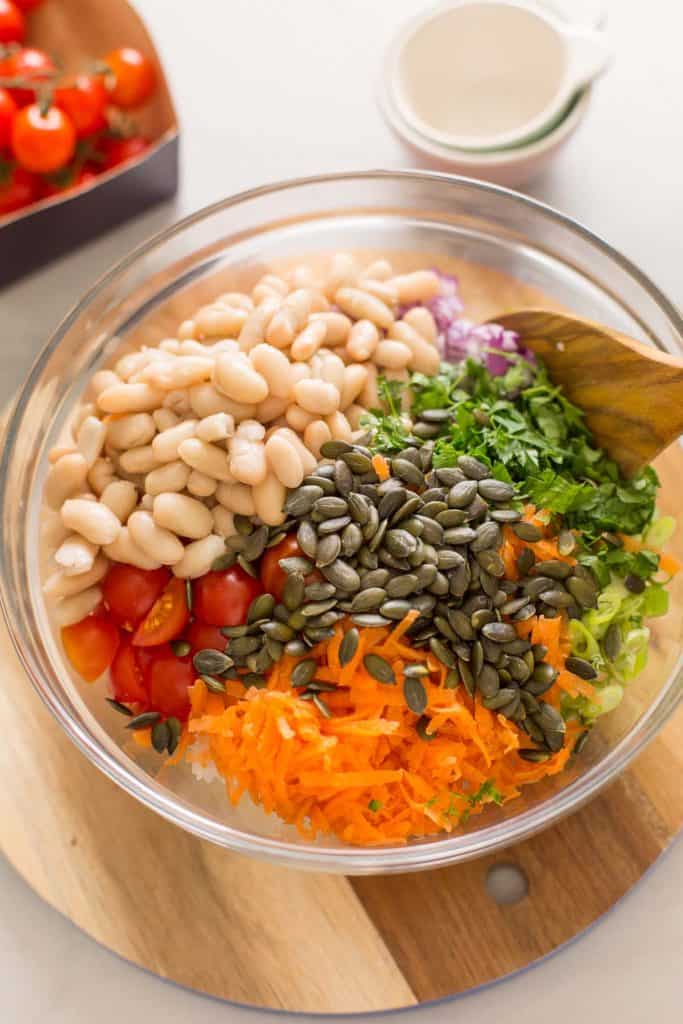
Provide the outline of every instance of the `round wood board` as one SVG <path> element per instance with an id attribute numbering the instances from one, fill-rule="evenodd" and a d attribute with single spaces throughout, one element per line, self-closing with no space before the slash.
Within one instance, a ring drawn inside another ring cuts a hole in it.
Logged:
<path id="1" fill-rule="evenodd" d="M 18 662 L 4 624 L 0 623 L 0 656 L 5 667 L 0 697 L 0 777 L 0 848 L 24 879 L 46 900 L 103 945 L 141 967 L 202 993 L 260 1008 L 317 1013 L 368 1012 L 410 1006 L 456 994 L 519 970 L 571 940 L 614 905 L 644 875 L 683 824 L 683 709 L 675 715 L 659 736 L 622 776 L 584 809 L 542 834 L 503 853 L 455 867 L 406 876 L 352 878 L 297 872 L 229 853 L 181 831 L 133 800 L 88 762 L 69 741 L 32 690 Z M 491 271 L 482 291 L 482 269 L 458 265 L 471 317 L 491 315 L 492 297 L 504 288 L 511 307 L 539 299 L 537 294 Z M 513 904 L 497 904 L 486 891 L 488 869 L 499 863 L 517 864 L 528 880 L 528 893 Z M 680 510 L 679 453 L 669 452 L 659 460 L 660 475 L 668 481 L 665 512 Z"/>

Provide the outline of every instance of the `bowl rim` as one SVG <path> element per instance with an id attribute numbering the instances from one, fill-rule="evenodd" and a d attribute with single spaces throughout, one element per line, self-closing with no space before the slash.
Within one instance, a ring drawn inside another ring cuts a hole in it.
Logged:
<path id="1" fill-rule="evenodd" d="M 332 848 L 305 847 L 280 839 L 252 836 L 209 817 L 163 789 L 158 783 L 138 775 L 118 762 L 102 744 L 95 746 L 87 731 L 65 708 L 56 692 L 39 680 L 15 630 L 8 599 L 5 573 L 0 574 L 0 604 L 15 651 L 35 690 L 73 743 L 103 773 L 141 803 L 187 831 L 224 848 L 295 867 L 352 874 L 385 873 L 429 869 L 497 851 L 545 829 L 585 803 L 616 777 L 654 736 L 683 698 L 683 652 L 672 671 L 670 682 L 645 711 L 638 724 L 638 737 L 629 732 L 605 758 L 555 796 L 548 806 L 530 809 L 495 825 L 472 833 L 458 833 L 415 845 L 371 848 L 344 846 Z M 542 202 L 507 188 L 457 175 L 430 171 L 369 169 L 290 178 L 244 190 L 197 210 L 142 242 L 101 276 L 67 313 L 33 363 L 7 417 L 0 466 L 0 504 L 4 509 L 9 462 L 27 403 L 33 394 L 36 380 L 69 329 L 100 292 L 145 255 L 194 224 L 245 201 L 291 189 L 347 181 L 430 181 L 461 185 L 480 193 L 499 195 L 571 230 L 602 251 L 635 279 L 671 320 L 683 350 L 683 316 L 656 284 L 629 259 L 582 224 Z M 665 711 L 660 722 L 657 712 Z"/>

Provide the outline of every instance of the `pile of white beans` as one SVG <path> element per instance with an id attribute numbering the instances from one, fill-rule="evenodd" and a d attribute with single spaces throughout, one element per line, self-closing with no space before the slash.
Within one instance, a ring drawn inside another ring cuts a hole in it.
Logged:
<path id="1" fill-rule="evenodd" d="M 181 579 L 201 577 L 225 550 L 225 538 L 235 533 L 233 515 L 254 516 L 270 526 L 282 523 L 287 489 L 297 487 L 319 460 L 321 444 L 331 439 L 354 440 L 364 410 L 378 406 L 377 376 L 406 380 L 410 372 L 436 373 L 440 361 L 437 326 L 428 308 L 414 306 L 398 319 L 399 308 L 437 296 L 441 281 L 431 269 L 396 276 L 389 261 L 382 258 L 363 268 L 348 253 L 335 254 L 323 281 L 306 265 L 279 276 L 267 273 L 249 293 L 224 293 L 179 325 L 176 336 L 122 356 L 112 369 L 98 371 L 92 379 L 88 401 L 75 414 L 70 442 L 52 452 L 43 496 L 52 513 L 45 518 L 45 533 L 57 567 L 44 584 L 45 595 L 58 602 L 57 617 L 62 626 L 81 620 L 102 600 L 99 585 L 111 560 L 149 569 L 167 566 Z"/>

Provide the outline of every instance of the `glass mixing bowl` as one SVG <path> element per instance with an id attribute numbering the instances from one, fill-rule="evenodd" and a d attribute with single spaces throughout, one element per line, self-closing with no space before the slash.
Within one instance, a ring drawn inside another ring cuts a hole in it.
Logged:
<path id="1" fill-rule="evenodd" d="M 683 583 L 674 584 L 670 614 L 654 622 L 651 662 L 618 709 L 604 718 L 583 752 L 564 774 L 532 787 L 508 807 L 492 808 L 455 834 L 372 850 L 344 846 L 327 838 L 312 843 L 247 803 L 232 809 L 220 781 L 209 784 L 194 780 L 189 769 L 172 769 L 157 779 L 158 761 L 133 756 L 122 721 L 103 700 L 102 687 L 81 684 L 66 665 L 42 600 L 39 567 L 39 512 L 48 451 L 60 435 L 90 376 L 127 343 L 154 342 L 169 334 L 190 309 L 273 261 L 342 249 L 411 250 L 420 260 L 456 257 L 508 274 L 572 310 L 674 353 L 683 351 L 683 322 L 674 307 L 640 271 L 589 231 L 535 201 L 490 185 L 449 176 L 407 172 L 367 172 L 302 179 L 249 191 L 203 210 L 141 246 L 96 284 L 62 323 L 34 365 L 9 417 L 0 469 L 2 510 L 1 597 L 14 643 L 31 683 L 74 743 L 101 770 L 142 803 L 183 828 L 227 848 L 295 866 L 349 873 L 382 873 L 432 868 L 491 852 L 523 839 L 576 809 L 620 772 L 666 721 L 682 695 Z M 676 445 L 662 461 L 662 505 L 668 513 L 681 507 L 675 490 L 683 473 L 683 455 Z M 504 305 L 502 296 L 491 295 L 490 313 Z"/>

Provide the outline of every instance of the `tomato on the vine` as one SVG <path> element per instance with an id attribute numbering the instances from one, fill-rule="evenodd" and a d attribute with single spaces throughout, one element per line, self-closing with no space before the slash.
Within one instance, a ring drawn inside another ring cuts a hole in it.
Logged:
<path id="1" fill-rule="evenodd" d="M 193 606 L 195 615 L 203 622 L 215 626 L 230 626 L 244 624 L 250 603 L 264 590 L 259 582 L 238 566 L 225 570 L 209 572 L 195 581 L 193 587 Z"/>
<path id="2" fill-rule="evenodd" d="M 229 641 L 221 632 L 219 627 L 205 623 L 195 619 L 187 628 L 183 635 L 183 639 L 190 645 L 191 653 L 194 654 L 201 650 L 209 649 L 225 651 Z"/>
<path id="3" fill-rule="evenodd" d="M 187 601 L 185 581 L 174 577 L 164 589 L 133 635 L 133 646 L 148 647 L 165 644 L 179 637 L 187 624 L 190 614 Z"/>
<path id="4" fill-rule="evenodd" d="M 264 590 L 272 595 L 279 601 L 281 600 L 287 576 L 285 572 L 279 565 L 280 560 L 293 557 L 304 558 L 304 554 L 299 546 L 295 533 L 290 533 L 279 544 L 266 550 L 261 560 L 260 577 Z M 320 574 L 315 570 L 305 578 L 307 583 L 320 579 Z"/>
<path id="5" fill-rule="evenodd" d="M 85 164 L 80 167 L 75 166 L 65 169 L 53 178 L 44 178 L 41 190 L 41 198 L 57 196 L 62 196 L 67 193 L 78 190 L 96 180 L 98 173 L 98 169 L 92 165 Z"/>
<path id="6" fill-rule="evenodd" d="M 0 44 L 15 43 L 21 43 L 24 39 L 26 27 L 24 16 L 18 5 L 11 0 L 0 0 Z"/>
<path id="7" fill-rule="evenodd" d="M 125 110 L 141 106 L 151 95 L 156 85 L 156 75 L 154 67 L 150 59 L 137 49 L 130 47 L 124 47 L 112 51 L 105 57 L 104 62 L 110 70 L 111 78 L 107 82 L 111 103 Z"/>
<path id="8" fill-rule="evenodd" d="M 126 162 L 142 155 L 149 147 L 149 141 L 141 136 L 133 136 L 122 138 L 105 136 L 100 141 L 98 148 L 103 157 L 103 170 L 110 170 Z"/>
<path id="9" fill-rule="evenodd" d="M 62 629 L 62 642 L 68 659 L 82 678 L 89 682 L 96 680 L 112 663 L 119 645 L 120 637 L 118 628 L 109 618 L 99 614 L 92 614 L 80 621 Z"/>
<path id="10" fill-rule="evenodd" d="M 25 207 L 36 201 L 40 196 L 41 181 L 39 177 L 16 165 L 7 165 L 5 170 L 0 164 L 0 215 L 9 214 Z"/>
<path id="11" fill-rule="evenodd" d="M 13 122 L 17 109 L 16 103 L 7 89 L 0 87 L 0 150 L 4 149 L 9 146 Z"/>
<path id="12" fill-rule="evenodd" d="M 120 624 L 134 629 L 148 613 L 170 579 L 170 572 L 166 569 L 146 570 L 121 563 L 112 563 L 102 584 L 103 597 L 113 618 Z"/>
<path id="13" fill-rule="evenodd" d="M 140 703 L 146 705 L 148 701 L 148 693 L 145 678 L 145 667 L 138 656 L 138 649 L 134 648 L 129 639 L 124 634 L 111 666 L 111 678 L 115 700 L 126 703 Z"/>
<path id="14" fill-rule="evenodd" d="M 183 721 L 188 717 L 190 709 L 189 689 L 194 683 L 197 677 L 197 673 L 192 664 L 192 656 L 177 657 L 169 647 L 165 646 L 154 652 L 146 673 L 150 707 L 165 716 L 174 716 Z"/>
<path id="15" fill-rule="evenodd" d="M 18 163 L 26 169 L 38 173 L 48 173 L 56 171 L 65 166 L 74 155 L 76 142 L 76 133 L 72 122 L 64 112 L 54 106 L 44 112 L 38 104 L 32 104 L 19 111 L 14 120 L 12 131 L 12 151 Z"/>
<path id="16" fill-rule="evenodd" d="M 84 138 L 105 128 L 107 123 L 106 119 L 107 93 L 101 76 L 80 74 L 56 89 L 54 95 L 54 104 L 65 112 L 72 121 L 78 138 Z"/>
<path id="17" fill-rule="evenodd" d="M 0 61 L 0 77 L 21 79 L 27 81 L 35 82 L 35 88 L 23 86 L 8 87 L 17 106 L 22 107 L 34 102 L 37 89 L 56 73 L 56 68 L 50 56 L 40 49 L 32 47 L 26 47 L 14 51 Z"/>

